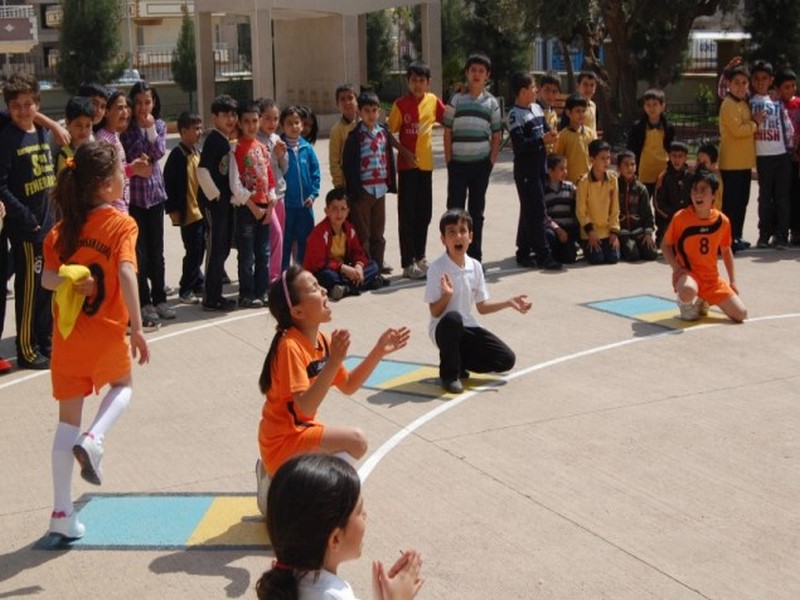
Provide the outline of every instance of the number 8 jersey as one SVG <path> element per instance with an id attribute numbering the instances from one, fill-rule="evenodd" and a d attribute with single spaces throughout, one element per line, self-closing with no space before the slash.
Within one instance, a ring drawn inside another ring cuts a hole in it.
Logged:
<path id="1" fill-rule="evenodd" d="M 717 264 L 720 247 L 730 247 L 732 243 L 730 220 L 717 209 L 712 208 L 707 219 L 700 219 L 691 205 L 690 206 L 680 210 L 673 216 L 664 238 L 665 242 L 673 246 L 678 262 L 701 283 L 715 282 L 720 277 Z"/>

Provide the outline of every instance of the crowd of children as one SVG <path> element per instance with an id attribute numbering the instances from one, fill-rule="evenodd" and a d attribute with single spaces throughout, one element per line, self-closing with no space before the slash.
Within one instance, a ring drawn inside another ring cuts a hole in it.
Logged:
<path id="1" fill-rule="evenodd" d="M 17 365 L 22 368 L 51 369 L 60 416 L 52 451 L 55 498 L 50 530 L 69 539 L 84 535 L 68 493 L 75 455 L 85 480 L 100 484 L 104 436 L 131 400 L 129 351 L 143 363 L 150 358 L 144 332 L 177 315 L 167 300 L 164 257 L 164 215 L 179 228 L 185 252 L 178 289 L 179 302 L 215 311 L 268 306 L 278 325 L 258 383 L 266 398 L 259 431 L 258 500 L 277 542 L 283 522 L 277 497 L 285 462 L 293 472 L 304 466 L 291 458 L 311 450 L 355 460 L 366 453 L 366 436 L 357 428 L 324 426 L 314 416 L 332 385 L 349 394 L 358 389 L 385 355 L 405 347 L 410 333 L 405 327 L 387 328 L 363 362 L 349 372 L 342 363 L 351 339 L 347 330 L 319 331 L 332 317 L 328 302 L 388 285 L 385 249 L 386 193 L 397 193 L 402 277 L 427 280 L 423 297 L 430 310 L 430 336 L 438 350 L 441 385 L 447 393 L 461 393 L 469 372 L 501 372 L 514 368 L 515 352 L 472 316 L 511 308 L 525 315 L 532 307 L 525 294 L 490 303 L 481 262 L 486 192 L 500 146 L 503 123 L 499 101 L 487 90 L 492 61 L 481 53 L 470 55 L 465 66 L 466 86 L 444 103 L 429 91 L 431 72 L 423 63 L 412 63 L 407 70 L 408 93 L 394 102 L 386 125 L 380 122 L 379 96 L 345 83 L 334 91 L 341 116 L 330 133 L 329 166 L 334 188 L 325 195 L 324 220 L 314 225 L 313 205 L 321 193 L 316 120 L 304 106 L 279 107 L 271 98 L 239 103 L 225 94 L 212 100 L 210 130 L 200 151 L 201 116 L 185 111 L 176 119 L 180 141 L 166 159 L 166 132 L 157 91 L 144 80 L 126 94 L 89 83 L 65 105 L 66 130 L 38 112 L 39 88 L 31 76 L 13 74 L 2 87 L 8 113 L 0 122 L 0 274 L 5 282 L 9 243 L 14 270 Z M 682 319 L 698 319 L 713 304 L 738 323 L 748 316 L 736 286 L 733 253 L 749 246 L 742 235 L 753 167 L 759 175 L 758 247 L 800 245 L 800 106 L 794 73 L 757 60 L 749 74 L 742 64 L 732 64 L 723 76 L 719 152 L 712 143 L 699 146 L 695 167 L 688 166 L 689 151 L 667 119 L 664 92 L 648 89 L 626 150 L 618 152 L 612 172 L 612 147 L 597 134 L 596 76 L 581 72 L 576 93 L 566 97 L 561 123 L 554 108 L 560 89 L 557 75 L 515 74 L 510 83 L 515 101 L 506 118 L 514 155 L 513 172 L 520 205 L 516 237 L 517 264 L 557 271 L 583 257 L 591 265 L 656 260 L 660 249 L 670 268 Z M 438 222 L 444 253 L 429 264 L 425 251 L 432 214 L 432 129 L 437 122 L 443 126 L 448 210 Z M 353 552 L 328 560 L 336 529 L 349 527 L 360 506 L 352 496 L 324 542 L 308 556 L 308 568 L 329 570 L 335 582 L 336 566 Z M 376 563 L 376 586 L 401 585 L 413 597 L 420 584 L 418 555 L 411 550 L 387 573 Z M 283 558 L 277 543 L 278 561 L 259 587 L 307 585 L 286 575 L 306 567 L 304 558 Z M 84 396 L 110 383 L 92 426 L 79 434 Z M 225 262 L 233 246 L 237 250 L 239 300 L 224 297 Z M 64 356 L 87 355 L 79 373 Z M 718 275 L 718 255 L 722 258 L 729 281 Z M 108 351 L 87 351 L 99 339 Z M 11 369 L 9 362 L 0 358 L 0 373 Z M 0 334 L 6 306 L 0 298 Z"/>

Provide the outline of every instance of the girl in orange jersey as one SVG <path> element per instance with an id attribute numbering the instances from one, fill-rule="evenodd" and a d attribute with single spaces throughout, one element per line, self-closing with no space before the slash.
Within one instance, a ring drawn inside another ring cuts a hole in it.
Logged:
<path id="1" fill-rule="evenodd" d="M 384 356 L 405 347 L 410 335 L 408 328 L 387 328 L 363 361 L 350 372 L 343 365 L 350 343 L 350 331 L 337 329 L 329 336 L 320 331 L 320 325 L 332 319 L 326 291 L 311 273 L 295 265 L 289 268 L 269 287 L 270 311 L 277 322 L 277 330 L 265 360 L 259 382 L 260 389 L 266 396 L 259 428 L 259 442 L 261 459 L 256 466 L 259 509 L 265 515 L 268 475 L 274 474 L 283 462 L 295 455 L 310 452 L 338 454 L 355 461 L 365 454 L 367 447 L 365 435 L 360 429 L 352 427 L 326 426 L 315 420 L 317 411 L 332 385 L 349 396 L 360 388 Z"/>
<path id="2" fill-rule="evenodd" d="M 114 209 L 112 203 L 122 196 L 125 175 L 114 146 L 104 142 L 90 142 L 81 146 L 59 175 L 52 199 L 61 219 L 45 240 L 42 286 L 55 292 L 53 346 L 51 364 L 53 395 L 59 402 L 59 419 L 52 450 L 52 471 L 54 486 L 54 505 L 49 531 L 66 539 L 82 538 L 85 529 L 73 507 L 70 495 L 74 455 L 81 467 L 81 477 L 98 486 L 102 480 L 103 438 L 128 405 L 132 394 L 130 354 L 142 364 L 149 360 L 149 349 L 143 334 L 136 275 L 136 225 L 132 218 Z M 79 436 L 84 397 L 106 385 L 110 385 L 88 430 Z M 130 319 L 130 350 L 125 334 Z"/>

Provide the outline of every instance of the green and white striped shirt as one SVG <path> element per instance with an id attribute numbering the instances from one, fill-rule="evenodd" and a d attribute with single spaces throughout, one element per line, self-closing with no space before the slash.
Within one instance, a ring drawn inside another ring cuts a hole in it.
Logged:
<path id="1" fill-rule="evenodd" d="M 444 127 L 452 129 L 452 150 L 451 159 L 460 162 L 478 162 L 489 159 L 491 151 L 491 139 L 493 134 L 501 131 L 502 126 L 500 106 L 496 98 L 490 93 L 484 90 L 479 96 L 474 97 L 467 93 L 457 93 L 452 96 L 446 107 L 443 122 Z"/>

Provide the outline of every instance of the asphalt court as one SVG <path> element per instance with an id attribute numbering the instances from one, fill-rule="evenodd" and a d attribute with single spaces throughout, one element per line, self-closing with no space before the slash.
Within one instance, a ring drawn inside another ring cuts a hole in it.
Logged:
<path id="1" fill-rule="evenodd" d="M 444 395 L 436 384 L 437 353 L 427 334 L 428 315 L 420 283 L 401 280 L 395 272 L 389 288 L 336 303 L 330 330 L 344 326 L 353 332 L 348 366 L 368 353 L 383 328 L 403 324 L 412 329 L 410 346 L 384 360 L 360 391 L 349 398 L 333 391 L 319 410 L 323 423 L 357 425 L 366 432 L 370 449 L 360 465 L 368 524 L 361 559 L 344 564 L 341 571 L 360 597 L 369 597 L 371 559 L 391 563 L 401 547 L 414 546 L 423 552 L 426 581 L 421 598 L 800 598 L 800 511 L 800 302 L 800 250 L 745 252 L 736 257 L 737 281 L 751 318 L 736 326 L 713 310 L 708 318 L 684 328 L 671 297 L 669 270 L 663 262 L 605 267 L 574 266 L 559 274 L 517 269 L 509 242 L 516 226 L 517 204 L 508 154 L 504 153 L 488 192 L 484 248 L 489 289 L 493 300 L 527 292 L 534 309 L 525 317 L 508 310 L 480 317 L 480 322 L 505 340 L 518 355 L 515 369 L 499 376 L 472 376 L 463 396 Z M 134 399 L 107 439 L 104 485 L 95 489 L 75 476 L 73 495 L 87 525 L 87 536 L 71 548 L 42 549 L 51 504 L 50 449 L 56 418 L 47 375 L 19 370 L 0 379 L 4 432 L 0 442 L 0 574 L 0 597 L 83 598 L 87 597 L 196 598 L 253 597 L 256 578 L 273 560 L 254 500 L 257 425 L 263 400 L 255 384 L 275 326 L 264 309 L 213 316 L 194 307 L 178 306 L 178 320 L 149 335 L 152 364 L 134 369 Z M 167 228 L 167 281 L 174 285 L 182 251 L 178 230 Z M 387 254 L 397 270 L 396 211 L 387 208 Z M 435 216 L 444 210 L 445 171 L 434 172 Z M 0 346 L 3 355 L 13 354 L 13 309 Z M 429 259 L 442 252 L 434 222 L 428 241 Z M 756 217 L 754 184 L 746 234 L 754 240 Z M 321 164 L 327 164 L 325 141 L 317 145 Z M 84 419 L 93 414 L 98 400 L 90 399 Z M 227 265 L 235 273 L 235 254 Z"/>

